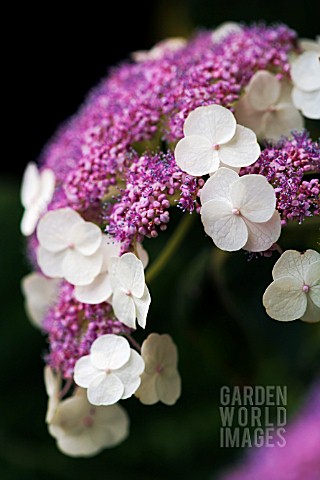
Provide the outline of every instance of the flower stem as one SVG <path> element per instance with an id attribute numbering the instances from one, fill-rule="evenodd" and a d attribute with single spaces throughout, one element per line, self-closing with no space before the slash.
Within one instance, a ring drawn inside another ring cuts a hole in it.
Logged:
<path id="1" fill-rule="evenodd" d="M 178 248 L 190 227 L 192 223 L 195 216 L 190 214 L 185 214 L 182 220 L 173 235 L 167 243 L 165 247 L 162 251 L 160 255 L 153 263 L 148 269 L 146 273 L 146 283 L 148 284 L 153 281 L 165 266 L 169 260 Z"/>
<path id="2" fill-rule="evenodd" d="M 141 352 L 141 346 L 139 344 L 130 334 L 124 333 L 123 336 L 127 338 L 130 343 L 131 343 L 133 347 L 135 347 L 138 352 Z"/>

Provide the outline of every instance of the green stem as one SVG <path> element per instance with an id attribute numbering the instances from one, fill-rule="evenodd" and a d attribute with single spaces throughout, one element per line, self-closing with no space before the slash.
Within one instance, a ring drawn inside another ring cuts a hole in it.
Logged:
<path id="1" fill-rule="evenodd" d="M 187 214 L 187 212 L 173 235 L 167 243 L 165 247 L 162 251 L 160 255 L 153 263 L 148 269 L 146 273 L 146 283 L 148 284 L 153 281 L 165 266 L 169 260 L 178 248 L 190 227 L 196 215 Z"/>

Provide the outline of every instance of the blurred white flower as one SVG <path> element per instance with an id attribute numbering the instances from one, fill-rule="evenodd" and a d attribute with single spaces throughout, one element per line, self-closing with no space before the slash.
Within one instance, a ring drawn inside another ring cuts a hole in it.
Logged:
<path id="1" fill-rule="evenodd" d="M 260 148 L 255 134 L 252 130 L 237 124 L 234 116 L 231 111 L 219 105 L 210 105 L 197 108 L 189 114 L 184 124 L 184 133 L 185 137 L 180 140 L 176 146 L 175 151 L 175 156 L 176 162 L 180 168 L 189 174 L 199 176 L 214 172 L 218 169 L 221 164 L 232 167 L 242 167 L 250 165 L 256 161 L 260 154 Z"/>
<path id="2" fill-rule="evenodd" d="M 114 257 L 110 259 L 109 273 L 112 292 L 112 297 L 111 301 L 116 317 L 123 323 L 131 328 L 136 328 L 136 318 L 140 327 L 145 328 L 147 316 L 151 300 L 148 288 L 145 283 L 144 269 L 142 262 L 132 253 L 127 253 L 118 258 Z"/>
<path id="3" fill-rule="evenodd" d="M 275 191 L 263 175 L 247 175 L 240 177 L 232 169 L 220 168 L 215 174 L 208 179 L 201 191 L 200 196 L 202 206 L 200 212 L 205 231 L 213 240 L 218 248 L 228 251 L 234 251 L 242 248 L 253 252 L 266 251 L 279 238 L 281 230 L 280 215 L 275 209 L 276 203 Z"/>
<path id="4" fill-rule="evenodd" d="M 73 285 L 85 285 L 91 283 L 100 272 L 103 260 L 103 256 L 100 247 L 102 240 L 102 233 L 98 226 L 90 222 L 84 221 L 80 215 L 70 208 L 65 208 L 47 212 L 41 219 L 37 228 L 37 235 L 40 245 L 37 252 L 37 258 L 39 266 L 45 275 L 55 278 L 64 278 Z"/>
<path id="5" fill-rule="evenodd" d="M 320 119 L 320 38 L 319 36 L 317 42 L 304 42 L 304 47 L 306 51 L 293 60 L 291 67 L 291 75 L 294 86 L 292 93 L 292 99 L 295 106 L 300 109 L 305 117 L 312 119 Z"/>
<path id="6" fill-rule="evenodd" d="M 251 79 L 246 89 L 244 94 L 237 103 L 235 107 L 235 114 L 237 121 L 251 129 L 257 134 L 258 138 L 267 138 L 273 140 L 278 140 L 282 136 L 288 136 L 292 130 L 301 130 L 304 124 L 303 118 L 296 107 L 292 103 L 291 94 L 292 86 L 286 81 L 279 81 L 276 75 L 264 70 L 259 70 Z"/>
<path id="7" fill-rule="evenodd" d="M 128 341 L 124 338 L 113 334 L 105 334 L 95 340 L 91 346 L 90 355 L 85 356 L 80 358 L 76 363 L 74 371 L 74 377 L 75 383 L 79 386 L 87 389 L 87 395 L 89 402 L 93 405 L 110 405 L 115 403 L 119 400 L 129 398 L 136 391 L 140 384 L 140 375 L 144 369 L 144 362 L 140 355 L 134 350 L 130 348 Z"/>
<path id="8" fill-rule="evenodd" d="M 320 49 L 320 36 L 319 34 L 316 38 L 316 40 L 308 39 L 301 39 L 298 41 L 300 48 L 301 48 L 305 51 L 315 51 L 319 53 Z"/>
<path id="9" fill-rule="evenodd" d="M 156 60 L 162 58 L 166 52 L 175 52 L 179 50 L 185 46 L 187 42 L 186 38 L 180 37 L 170 37 L 159 42 L 155 45 L 149 50 L 144 50 L 133 52 L 131 55 L 132 59 L 137 62 L 141 62 L 149 60 Z"/>
<path id="10" fill-rule="evenodd" d="M 50 434 L 56 439 L 58 447 L 62 453 L 74 457 L 89 457 L 97 454 L 105 448 L 113 447 L 117 445 L 127 438 L 129 431 L 129 419 L 125 410 L 120 405 L 105 406 L 95 407 L 88 402 L 85 390 L 78 388 L 72 396 L 60 402 L 53 417 L 50 421 L 48 427 Z"/>
<path id="11" fill-rule="evenodd" d="M 217 27 L 216 27 L 212 33 L 212 42 L 217 43 L 223 40 L 231 34 L 238 33 L 242 32 L 242 26 L 239 24 L 235 22 L 223 22 L 222 24 Z"/>
<path id="12" fill-rule="evenodd" d="M 34 232 L 39 218 L 50 202 L 53 196 L 55 185 L 55 177 L 53 171 L 46 168 L 40 174 L 35 163 L 31 162 L 27 166 L 23 176 L 21 190 L 21 203 L 25 209 L 20 226 L 23 235 L 28 236 Z"/>
<path id="13" fill-rule="evenodd" d="M 60 402 L 60 392 L 62 381 L 61 383 L 61 378 L 60 374 L 55 374 L 51 368 L 51 367 L 47 365 L 44 370 L 44 379 L 46 390 L 48 397 L 48 403 L 46 417 L 46 422 L 49 423 L 51 422 L 54 416 Z"/>
<path id="14" fill-rule="evenodd" d="M 177 367 L 178 358 L 177 349 L 170 336 L 166 334 L 160 335 L 152 332 L 142 344 L 141 353 L 143 359 L 145 363 L 145 369 L 141 377 L 141 385 L 134 395 L 144 404 L 149 405 L 154 404 L 160 401 L 165 404 L 169 405 L 173 405 L 181 395 L 181 379 Z"/>
<path id="15" fill-rule="evenodd" d="M 266 290 L 263 296 L 263 303 L 266 309 L 267 314 L 273 319 L 283 321 L 289 321 L 300 319 L 306 322 L 312 323 L 320 321 L 320 254 L 313 250 L 308 250 L 301 255 L 299 251 L 287 250 L 281 256 L 274 266 L 272 274 L 274 280 Z"/>
<path id="16" fill-rule="evenodd" d="M 49 307 L 53 304 L 57 297 L 59 281 L 58 279 L 47 278 L 36 272 L 32 272 L 21 279 L 21 289 L 25 298 L 25 309 L 27 314 L 34 326 L 41 327 L 41 324 Z"/>

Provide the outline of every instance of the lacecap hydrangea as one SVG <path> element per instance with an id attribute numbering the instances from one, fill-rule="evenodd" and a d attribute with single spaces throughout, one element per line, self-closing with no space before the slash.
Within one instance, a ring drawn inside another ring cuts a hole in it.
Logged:
<path id="1" fill-rule="evenodd" d="M 226 24 L 212 31 L 201 32 L 191 39 L 167 39 L 147 52 L 136 52 L 128 62 L 113 70 L 90 94 L 76 115 L 62 126 L 40 156 L 38 167 L 33 163 L 28 165 L 22 182 L 21 199 L 25 210 L 20 229 L 26 238 L 32 272 L 21 281 L 29 317 L 47 336 L 49 345 L 46 356 L 45 379 L 49 401 L 46 421 L 59 449 L 70 456 L 89 456 L 122 442 L 128 435 L 129 421 L 121 401 L 134 395 L 144 404 L 163 403 L 174 406 L 181 393 L 181 379 L 178 369 L 178 350 L 170 334 L 151 333 L 140 346 L 134 337 L 136 328 L 152 330 L 152 298 L 148 286 L 163 261 L 148 266 L 148 254 L 143 246 L 144 238 L 156 239 L 169 225 L 172 210 L 178 207 L 182 221 L 173 236 L 183 234 L 191 216 L 199 216 L 204 228 L 203 241 L 229 252 L 243 249 L 252 255 L 275 256 L 274 280 L 264 295 L 263 302 L 270 317 L 282 321 L 301 319 L 312 323 L 320 320 L 320 254 L 314 250 L 282 252 L 278 240 L 287 224 L 295 221 L 296 227 L 319 213 L 320 144 L 304 130 L 305 118 L 320 119 L 320 87 L 319 41 L 300 42 L 296 33 L 285 25 L 270 26 Z M 158 253 L 162 259 L 169 258 L 167 250 Z"/>

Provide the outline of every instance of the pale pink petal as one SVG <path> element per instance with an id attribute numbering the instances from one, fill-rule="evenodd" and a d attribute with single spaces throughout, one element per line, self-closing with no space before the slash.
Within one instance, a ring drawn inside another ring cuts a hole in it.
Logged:
<path id="1" fill-rule="evenodd" d="M 303 115 L 307 118 L 314 119 L 320 119 L 320 88 L 314 91 L 306 92 L 295 87 L 292 92 L 292 99 L 295 106 L 302 111 Z"/>
<path id="2" fill-rule="evenodd" d="M 239 177 L 236 172 L 228 168 L 221 167 L 208 179 L 203 187 L 200 192 L 201 205 L 203 205 L 210 200 L 227 201 L 231 203 L 230 191 L 230 187 L 232 183 L 239 179 Z"/>
<path id="3" fill-rule="evenodd" d="M 143 373 L 141 377 L 141 383 L 138 389 L 135 393 L 135 396 L 139 399 L 142 404 L 149 405 L 153 405 L 159 401 L 159 397 L 157 392 L 156 387 L 157 374 L 150 375 Z"/>
<path id="4" fill-rule="evenodd" d="M 138 324 L 144 329 L 146 325 L 146 321 L 149 308 L 151 301 L 151 299 L 149 291 L 146 285 L 145 284 L 145 288 L 143 296 L 141 298 L 135 297 L 134 298 L 134 302 L 136 310 L 136 315 Z"/>
<path id="5" fill-rule="evenodd" d="M 37 262 L 43 273 L 49 277 L 56 278 L 63 278 L 64 274 L 63 267 L 62 267 L 65 256 L 65 251 L 55 253 L 51 252 L 40 246 L 39 246 L 37 250 Z"/>
<path id="6" fill-rule="evenodd" d="M 121 398 L 124 399 L 129 398 L 138 388 L 141 382 L 140 377 L 144 370 L 144 362 L 142 358 L 135 350 L 131 349 L 131 354 L 129 359 L 127 363 L 120 368 L 114 371 L 114 373 L 121 381 L 124 386 L 124 390 Z"/>
<path id="7" fill-rule="evenodd" d="M 90 355 L 86 355 L 77 360 L 74 370 L 74 380 L 77 385 L 83 388 L 88 388 L 90 383 L 95 377 L 95 376 L 99 374 L 99 370 L 93 366 Z"/>
<path id="8" fill-rule="evenodd" d="M 64 273 L 64 278 L 70 283 L 74 285 L 87 285 L 91 283 L 100 272 L 102 264 L 103 259 L 102 254 L 99 250 L 94 254 L 89 256 L 85 256 L 80 253 L 74 249 L 66 250 L 62 268 Z"/>
<path id="9" fill-rule="evenodd" d="M 108 273 L 103 273 L 94 278 L 93 282 L 88 285 L 76 286 L 74 290 L 74 297 L 79 301 L 83 303 L 92 304 L 99 304 L 105 301 L 107 301 L 112 294 L 112 291 L 110 283 L 110 279 Z"/>
<path id="10" fill-rule="evenodd" d="M 74 240 L 71 235 L 72 229 L 76 224 L 84 222 L 80 215 L 70 208 L 65 208 L 47 212 L 38 223 L 37 234 L 38 239 L 41 245 L 51 252 L 58 252 L 68 247 Z"/>
<path id="11" fill-rule="evenodd" d="M 320 71 L 319 52 L 311 51 L 307 51 L 301 55 L 292 63 L 291 70 L 291 75 L 294 85 L 300 89 L 308 92 L 320 89 Z"/>
<path id="12" fill-rule="evenodd" d="M 97 338 L 93 343 L 91 347 L 90 354 L 91 361 L 94 367 L 98 369 L 106 370 L 110 369 L 111 370 L 118 369 L 128 362 L 131 352 L 128 341 L 123 337 L 112 334 L 106 334 Z"/>
<path id="13" fill-rule="evenodd" d="M 284 276 L 291 276 L 297 279 L 301 282 L 301 285 L 303 285 L 305 278 L 310 267 L 310 265 L 320 260 L 320 253 L 310 249 L 302 254 L 300 252 L 293 250 L 286 250 L 281 256 L 276 263 L 273 268 L 272 274 L 274 279 L 280 278 Z"/>
<path id="14" fill-rule="evenodd" d="M 98 226 L 90 222 L 82 222 L 77 224 L 72 227 L 71 235 L 73 239 L 73 244 L 77 251 L 86 256 L 94 254 L 101 245 L 102 237 L 102 232 Z"/>
<path id="15" fill-rule="evenodd" d="M 217 170 L 219 166 L 219 159 L 217 151 L 206 137 L 202 137 L 198 135 L 193 135 L 181 139 L 176 146 L 175 151 L 175 159 L 178 166 L 184 171 L 191 175 L 200 176 Z"/>
<path id="16" fill-rule="evenodd" d="M 260 154 L 260 149 L 256 135 L 253 131 L 240 125 L 237 125 L 234 137 L 226 144 L 221 146 L 220 150 L 218 152 L 220 161 L 227 165 L 235 167 L 242 167 L 250 165 L 256 161 Z"/>
<path id="17" fill-rule="evenodd" d="M 205 137 L 210 145 L 223 144 L 229 141 L 234 135 L 236 127 L 236 121 L 231 111 L 219 105 L 210 105 L 208 106 L 198 107 L 189 114 L 184 124 L 184 135 L 187 136 L 195 135 Z"/>
<path id="18" fill-rule="evenodd" d="M 246 94 L 251 105 L 255 110 L 259 111 L 263 111 L 267 110 L 270 106 L 276 103 L 280 96 L 281 85 L 279 81 L 276 76 L 265 70 L 258 70 L 251 79 L 246 89 Z"/>
<path id="19" fill-rule="evenodd" d="M 91 382 L 88 388 L 87 393 L 88 398 L 89 402 L 93 405 L 111 405 L 116 403 L 121 397 L 124 391 L 124 387 L 120 379 L 115 375 L 111 373 L 107 374 L 103 372 L 103 373 L 97 375 Z"/>
<path id="20" fill-rule="evenodd" d="M 129 327 L 135 329 L 136 327 L 136 311 L 134 302 L 132 296 L 126 294 L 123 289 L 119 288 L 113 292 L 112 301 L 112 306 L 116 317 L 123 323 Z"/>
<path id="21" fill-rule="evenodd" d="M 242 216 L 253 222 L 266 222 L 271 218 L 274 212 L 276 204 L 276 196 L 273 188 L 264 176 L 253 174 L 251 175 L 246 175 L 239 178 L 230 185 L 230 195 L 233 207 L 239 209 Z"/>
<path id="22" fill-rule="evenodd" d="M 267 250 L 279 239 L 281 232 L 281 222 L 279 213 L 276 209 L 271 219 L 266 222 L 262 223 L 254 223 L 244 218 L 246 225 L 248 229 L 248 239 L 246 243 L 243 247 L 246 250 L 254 252 L 259 252 Z"/>
<path id="23" fill-rule="evenodd" d="M 266 290 L 263 296 L 263 304 L 265 307 L 268 315 L 275 320 L 284 321 L 290 321 L 298 319 L 305 313 L 307 306 L 307 296 L 303 291 L 301 287 L 301 283 L 296 279 L 292 277 L 282 277 L 272 282 Z"/>

